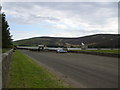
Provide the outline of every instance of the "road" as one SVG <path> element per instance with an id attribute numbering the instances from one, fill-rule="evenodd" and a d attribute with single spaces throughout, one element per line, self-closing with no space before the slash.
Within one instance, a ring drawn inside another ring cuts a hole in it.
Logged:
<path id="1" fill-rule="evenodd" d="M 33 58 L 41 63 L 42 63 L 58 72 L 64 75 L 74 81 L 75 81 L 76 86 L 82 88 L 117 88 L 118 86 L 118 58 L 109 57 L 101 56 L 91 55 L 75 53 L 64 53 L 46 52 L 37 52 L 33 51 L 21 50 L 24 54 L 28 55 L 28 56 Z"/>

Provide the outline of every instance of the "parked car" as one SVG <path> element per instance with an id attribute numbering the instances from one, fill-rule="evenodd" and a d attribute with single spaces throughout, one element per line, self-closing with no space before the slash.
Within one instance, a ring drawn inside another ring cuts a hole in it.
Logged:
<path id="1" fill-rule="evenodd" d="M 68 52 L 62 49 L 60 49 L 56 51 L 58 52 L 56 53 L 66 53 Z"/>

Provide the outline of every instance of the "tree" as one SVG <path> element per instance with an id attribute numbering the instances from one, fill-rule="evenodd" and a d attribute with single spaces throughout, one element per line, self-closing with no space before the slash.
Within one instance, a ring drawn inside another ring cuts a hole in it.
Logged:
<path id="1" fill-rule="evenodd" d="M 6 20 L 6 16 L 3 12 L 1 15 L 0 13 L 2 20 L 2 48 L 11 48 L 12 46 L 12 41 L 11 36 L 9 31 L 10 29 L 7 21 Z"/>

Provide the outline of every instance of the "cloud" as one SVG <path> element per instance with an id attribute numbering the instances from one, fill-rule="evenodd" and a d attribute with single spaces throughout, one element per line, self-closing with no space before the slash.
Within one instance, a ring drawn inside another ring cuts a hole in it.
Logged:
<path id="1" fill-rule="evenodd" d="M 120 0 L 99 0 L 101 1 L 95 0 L 4 0 L 4 2 L 118 2 Z"/>
<path id="2" fill-rule="evenodd" d="M 25 2 L 19 3 L 13 2 L 15 3 L 4 3 L 3 6 L 3 10 L 7 15 L 8 16 L 8 20 L 10 23 L 31 25 L 40 24 L 44 24 L 43 27 L 46 27 L 50 29 L 51 30 L 49 35 L 52 36 L 71 36 L 71 37 L 75 36 L 79 36 L 97 33 L 117 33 L 118 31 L 118 13 L 117 8 L 118 3 L 114 2 L 73 2 L 53 2 L 55 3 L 49 2 L 35 2 L 33 3 L 29 2 L 23 3 Z M 32 33 L 31 35 L 33 35 Z"/>
<path id="3" fill-rule="evenodd" d="M 13 37 L 13 41 L 18 40 L 30 38 L 35 37 L 43 36 L 47 36 L 48 35 L 44 34 L 37 33 L 33 31 L 34 32 L 22 30 L 20 31 L 16 30 L 12 30 L 10 31 L 13 35 L 12 39 Z"/>

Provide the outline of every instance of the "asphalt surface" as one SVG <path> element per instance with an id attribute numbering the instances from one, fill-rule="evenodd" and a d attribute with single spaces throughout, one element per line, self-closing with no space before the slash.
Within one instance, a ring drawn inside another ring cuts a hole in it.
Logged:
<path id="1" fill-rule="evenodd" d="M 117 88 L 118 86 L 118 58 L 109 57 L 101 56 L 91 55 L 75 53 L 64 53 L 46 52 L 37 52 L 33 51 L 21 50 L 22 52 L 38 61 L 41 63 L 42 63 L 58 72 L 59 72 L 67 77 L 71 78 L 71 80 L 74 80 L 78 87 L 83 88 Z"/>

